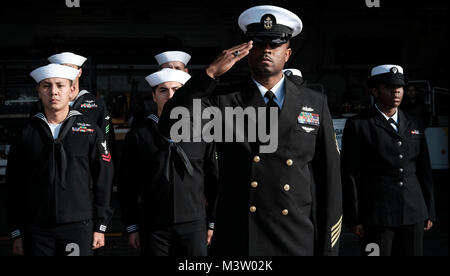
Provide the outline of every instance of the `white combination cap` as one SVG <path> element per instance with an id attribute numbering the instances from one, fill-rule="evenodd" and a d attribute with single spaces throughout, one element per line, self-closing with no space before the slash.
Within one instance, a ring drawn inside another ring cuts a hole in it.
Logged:
<path id="1" fill-rule="evenodd" d="M 368 79 L 368 87 L 375 87 L 376 85 L 381 83 L 391 85 L 397 85 L 404 86 L 406 85 L 405 80 L 403 68 L 401 66 L 397 65 L 385 64 L 387 65 L 381 65 L 374 67 L 371 71 L 371 75 Z"/>
<path id="2" fill-rule="evenodd" d="M 45 79 L 52 78 L 65 78 L 74 81 L 80 72 L 80 71 L 74 68 L 67 66 L 56 64 L 48 64 L 50 65 L 43 66 L 36 69 L 31 72 L 30 75 L 34 80 L 38 83 Z"/>
<path id="3" fill-rule="evenodd" d="M 162 83 L 172 81 L 178 82 L 183 85 L 192 77 L 187 73 L 183 71 L 168 68 L 164 68 L 164 69 L 149 75 L 144 79 L 151 85 L 149 86 L 154 87 Z"/>
<path id="4" fill-rule="evenodd" d="M 158 65 L 161 65 L 168 62 L 178 61 L 183 63 L 186 66 L 189 61 L 190 61 L 191 57 L 190 55 L 184 52 L 180 51 L 167 51 L 154 56 L 157 61 Z"/>
<path id="5" fill-rule="evenodd" d="M 247 37 L 252 38 L 257 37 L 255 38 L 263 37 L 267 40 L 268 36 L 274 39 L 278 37 L 282 41 L 277 43 L 284 43 L 292 37 L 294 37 L 300 33 L 303 27 L 301 19 L 295 14 L 290 11 L 280 7 L 268 5 L 263 5 L 250 8 L 241 13 L 238 20 L 239 27 L 243 30 Z"/>
<path id="6" fill-rule="evenodd" d="M 64 52 L 62 53 L 53 55 L 48 58 L 48 59 L 50 63 L 61 64 L 72 64 L 80 67 L 88 59 L 84 57 L 70 52 Z"/>
<path id="7" fill-rule="evenodd" d="M 387 64 L 389 65 L 380 65 L 373 68 L 371 72 L 371 76 L 373 76 L 388 73 L 392 73 L 396 74 L 398 73 L 403 74 L 403 69 L 401 66 L 397 65 L 393 65 Z"/>
<path id="8" fill-rule="evenodd" d="M 283 69 L 283 73 L 287 74 L 288 75 L 293 75 L 297 76 L 302 77 L 302 75 L 301 71 L 297 69 L 290 68 L 288 69 Z"/>

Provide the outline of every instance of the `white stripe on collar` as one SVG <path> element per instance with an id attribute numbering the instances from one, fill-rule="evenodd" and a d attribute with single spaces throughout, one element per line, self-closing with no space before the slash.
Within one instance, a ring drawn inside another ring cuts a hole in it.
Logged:
<path id="1" fill-rule="evenodd" d="M 75 102 L 77 99 L 85 94 L 86 94 L 90 93 L 86 90 L 83 90 L 79 92 L 77 96 L 72 102 Z"/>
<path id="2" fill-rule="evenodd" d="M 150 114 L 147 118 L 152 120 L 156 122 L 157 124 L 159 121 L 159 117 L 154 114 Z"/>
<path id="3" fill-rule="evenodd" d="M 83 114 L 76 110 L 70 110 L 68 114 L 68 115 L 63 122 L 67 120 L 68 119 L 73 116 L 78 116 Z M 48 124 L 49 124 L 44 114 L 40 112 L 36 114 L 32 117 L 35 117 L 41 119 Z"/>

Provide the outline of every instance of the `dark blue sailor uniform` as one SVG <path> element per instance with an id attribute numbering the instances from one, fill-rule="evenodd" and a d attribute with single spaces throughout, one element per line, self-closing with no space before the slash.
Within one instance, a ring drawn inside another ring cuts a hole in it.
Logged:
<path id="1" fill-rule="evenodd" d="M 122 220 L 129 234 L 139 232 L 141 243 L 142 254 L 156 256 L 205 256 L 207 252 L 207 227 L 212 228 L 214 221 L 214 210 L 218 176 L 217 159 L 214 143 L 175 143 L 162 136 L 157 128 L 158 116 L 151 114 L 148 118 L 139 122 L 127 133 L 120 172 L 119 193 L 120 205 L 122 209 Z"/>
<path id="2" fill-rule="evenodd" d="M 369 237 L 371 227 L 376 227 L 384 229 L 389 228 L 393 229 L 405 226 L 422 229 L 426 220 L 435 220 L 435 212 L 432 175 L 425 135 L 419 124 L 398 108 L 398 133 L 376 108 L 372 107 L 368 112 L 348 119 L 343 134 L 342 155 L 344 203 L 344 219 L 348 227 L 360 224 L 364 225 L 364 235 Z M 416 237 L 417 248 L 421 243 L 421 237 Z M 412 250 L 420 254 L 420 250 Z"/>
<path id="3" fill-rule="evenodd" d="M 85 116 L 72 109 L 62 124 L 58 137 L 54 139 L 46 119 L 42 113 L 38 113 L 25 124 L 11 148 L 7 170 L 8 197 L 7 212 L 8 222 L 13 238 L 23 237 L 25 255 L 67 255 L 66 246 L 71 243 L 77 243 L 81 255 L 92 255 L 92 231 L 104 233 L 113 211 L 110 205 L 110 201 L 113 170 L 109 148 L 101 130 Z"/>

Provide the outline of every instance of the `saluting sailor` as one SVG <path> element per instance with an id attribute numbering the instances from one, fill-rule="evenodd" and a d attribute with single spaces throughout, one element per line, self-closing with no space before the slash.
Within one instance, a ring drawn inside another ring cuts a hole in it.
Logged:
<path id="1" fill-rule="evenodd" d="M 204 73 L 194 78 L 185 86 L 167 103 L 160 121 L 160 129 L 167 136 L 174 121 L 169 118 L 171 109 L 177 106 L 187 106 L 195 98 L 201 98 L 223 111 L 228 107 L 267 107 L 279 110 L 278 129 L 278 147 L 274 153 L 260 152 L 259 142 L 252 143 L 245 135 L 245 142 L 227 142 L 217 143 L 220 176 L 215 228 L 212 244 L 212 254 L 220 256 L 325 255 L 338 255 L 342 215 L 341 206 L 340 158 L 337 150 L 333 127 L 325 95 L 299 85 L 284 75 L 282 70 L 292 53 L 288 42 L 302 31 L 302 23 L 299 17 L 286 9 L 274 6 L 257 6 L 244 11 L 240 16 L 238 22 L 246 37 L 246 42 L 224 51 L 210 64 Z M 218 78 L 247 55 L 251 74 L 243 80 L 238 88 L 223 94 L 217 93 Z M 244 129 L 248 127 L 246 120 Z"/>
<path id="2" fill-rule="evenodd" d="M 69 101 L 77 93 L 73 84 L 81 72 L 71 67 L 54 64 L 50 64 L 35 70 L 30 74 L 37 83 L 37 91 L 43 106 L 43 111 L 36 114 L 25 124 L 11 148 L 7 170 L 8 200 L 7 217 L 13 240 L 13 254 L 46 256 L 51 255 L 92 255 L 92 250 L 102 247 L 105 243 L 104 233 L 112 214 L 110 202 L 113 169 L 108 144 L 101 130 L 84 115 L 77 111 L 69 109 Z"/>
<path id="3" fill-rule="evenodd" d="M 399 108 L 404 94 L 404 72 L 402 66 L 389 64 L 377 66 L 372 69 L 368 84 L 372 94 L 375 98 L 376 104 L 365 113 L 348 119 L 344 128 L 342 144 L 343 187 L 344 195 L 344 219 L 348 227 L 361 238 L 361 254 L 371 253 L 365 247 L 371 243 L 378 244 L 380 255 L 423 255 L 423 231 L 431 228 L 435 219 L 435 212 L 432 174 L 424 131 L 417 122 Z"/>
<path id="4" fill-rule="evenodd" d="M 206 256 L 214 225 L 214 206 L 217 186 L 218 172 L 217 160 L 214 143 L 203 143 L 183 142 L 175 143 L 161 135 L 157 127 L 159 118 L 165 104 L 176 92 L 182 86 L 190 79 L 190 75 L 183 71 L 166 68 L 150 75 L 146 79 L 152 88 L 153 99 L 157 105 L 157 111 L 149 115 L 147 119 L 136 125 L 127 134 L 125 142 L 123 158 L 120 174 L 119 196 L 123 214 L 122 219 L 128 233 L 130 245 L 136 248 L 141 248 L 142 255 L 161 256 Z"/>

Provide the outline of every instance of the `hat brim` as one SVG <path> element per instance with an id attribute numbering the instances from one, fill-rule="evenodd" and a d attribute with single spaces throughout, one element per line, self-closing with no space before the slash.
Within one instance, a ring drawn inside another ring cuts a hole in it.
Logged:
<path id="1" fill-rule="evenodd" d="M 382 74 L 384 75 L 379 75 L 369 78 L 368 83 L 369 87 L 374 87 L 378 84 L 393 85 L 406 86 L 406 84 L 403 75 L 395 74 L 386 74 L 388 75 Z"/>
<path id="2" fill-rule="evenodd" d="M 246 40 L 251 40 L 256 43 L 268 43 L 280 45 L 288 42 L 290 37 L 285 37 L 278 35 L 274 34 L 260 33 L 256 33 L 252 34 L 249 34 L 245 35 Z"/>
<path id="3" fill-rule="evenodd" d="M 380 84 L 381 83 L 389 85 L 399 85 L 404 86 L 406 85 L 403 78 L 394 77 L 390 77 L 385 79 L 380 80 Z"/>

